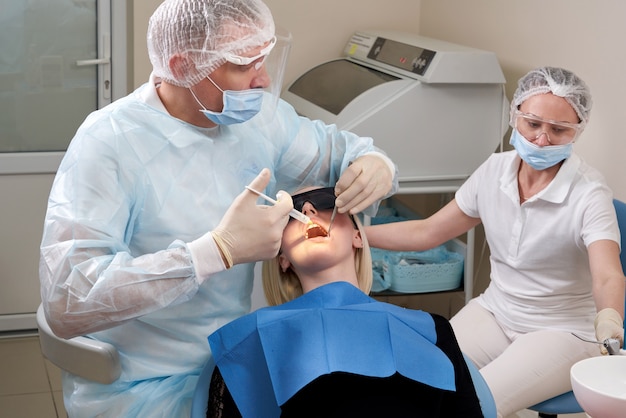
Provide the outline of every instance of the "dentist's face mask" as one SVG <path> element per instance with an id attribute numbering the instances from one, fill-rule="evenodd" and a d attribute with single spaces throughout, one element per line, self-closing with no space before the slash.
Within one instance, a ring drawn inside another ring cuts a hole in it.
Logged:
<path id="1" fill-rule="evenodd" d="M 279 100 L 284 72 L 291 43 L 291 34 L 277 27 L 275 35 L 257 55 L 250 57 L 241 56 L 228 53 L 224 55 L 225 60 L 236 65 L 254 65 L 254 71 L 260 71 L 263 67 L 271 81 L 270 86 L 263 89 L 250 89 L 238 91 L 230 90 L 224 90 L 215 83 L 211 78 L 207 77 L 222 93 L 223 107 L 221 112 L 210 111 L 201 103 L 190 88 L 192 95 L 201 108 L 200 110 L 208 119 L 217 124 L 229 125 L 248 121 L 260 111 L 262 106 L 267 115 L 274 115 Z"/>
<path id="2" fill-rule="evenodd" d="M 192 92 L 193 96 L 203 109 L 199 110 L 210 120 L 216 124 L 225 125 L 235 124 L 245 122 L 255 116 L 261 109 L 264 93 L 264 89 L 250 89 L 238 91 L 228 90 L 222 90 L 210 77 L 206 77 L 216 88 L 222 92 L 223 100 L 223 108 L 221 112 L 216 112 L 208 110 L 204 107 Z"/>
<path id="3" fill-rule="evenodd" d="M 529 141 L 521 135 L 517 129 L 513 129 L 510 140 L 510 144 L 514 147 L 522 159 L 524 161 L 536 170 L 543 170 L 553 166 L 570 157 L 572 150 L 573 142 L 563 145 L 553 145 L 540 147 Z"/>

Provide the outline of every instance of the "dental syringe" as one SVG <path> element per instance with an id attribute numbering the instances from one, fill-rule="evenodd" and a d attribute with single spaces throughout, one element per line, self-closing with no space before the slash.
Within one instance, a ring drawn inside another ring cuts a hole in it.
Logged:
<path id="1" fill-rule="evenodd" d="M 290 216 L 299 221 L 305 224 L 312 224 L 312 222 L 308 216 L 298 211 L 294 207 L 289 213 Z M 274 205 L 278 203 L 277 201 L 268 196 L 263 193 L 256 190 L 246 185 L 245 188 L 263 198 Z"/>

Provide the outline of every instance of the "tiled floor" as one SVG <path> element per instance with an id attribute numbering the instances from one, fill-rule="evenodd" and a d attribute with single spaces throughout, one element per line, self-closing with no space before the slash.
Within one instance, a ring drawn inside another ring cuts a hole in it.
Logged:
<path id="1" fill-rule="evenodd" d="M 61 383 L 61 377 L 59 369 L 42 356 L 37 335 L 6 338 L 0 338 L 0 418 L 67 418 L 63 402 Z M 537 418 L 537 413 L 525 410 L 506 418 Z M 586 414 L 576 414 L 560 415 L 559 418 L 587 418 Z"/>
<path id="2" fill-rule="evenodd" d="M 36 335 L 6 338 L 0 338 L 0 417 L 13 418 L 63 418 L 67 416 L 63 403 L 61 383 L 61 375 L 59 369 L 43 357 L 40 350 L 39 341 Z"/>

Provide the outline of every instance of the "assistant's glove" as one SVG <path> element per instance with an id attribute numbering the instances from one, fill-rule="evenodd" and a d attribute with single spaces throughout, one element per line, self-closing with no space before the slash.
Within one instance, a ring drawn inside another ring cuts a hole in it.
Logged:
<path id="1" fill-rule="evenodd" d="M 598 312 L 595 318 L 594 324 L 596 337 L 599 342 L 603 342 L 607 339 L 612 338 L 619 340 L 621 348 L 623 346 L 624 338 L 623 320 L 620 314 L 613 308 L 606 308 Z M 605 346 L 601 345 L 601 353 L 604 355 L 609 354 Z"/>

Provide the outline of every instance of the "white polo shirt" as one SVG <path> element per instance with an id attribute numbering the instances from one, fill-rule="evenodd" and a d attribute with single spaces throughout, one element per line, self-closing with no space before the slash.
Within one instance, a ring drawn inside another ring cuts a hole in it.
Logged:
<path id="1" fill-rule="evenodd" d="M 480 218 L 483 224 L 490 250 L 491 281 L 487 289 L 478 299 L 479 303 L 494 314 L 497 320 L 513 331 L 524 333 L 540 329 L 554 329 L 578 333 L 594 339 L 593 323 L 596 311 L 592 293 L 592 283 L 587 248 L 593 241 L 605 239 L 621 242 L 611 192 L 600 172 L 588 165 L 576 154 L 567 159 L 552 182 L 543 190 L 520 206 L 517 177 L 520 160 L 516 150 L 492 155 L 479 167 L 456 193 L 456 200 L 461 210 L 469 216 Z"/>

